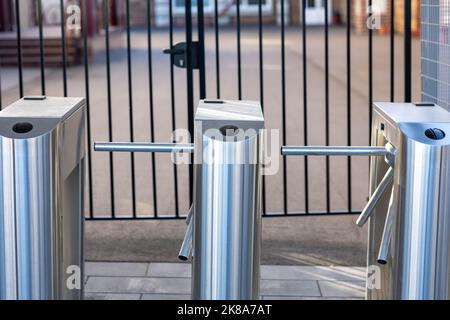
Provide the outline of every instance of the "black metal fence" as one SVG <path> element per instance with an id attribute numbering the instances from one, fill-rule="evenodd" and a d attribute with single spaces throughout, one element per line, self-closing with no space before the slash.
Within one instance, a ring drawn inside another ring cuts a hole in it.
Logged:
<path id="1" fill-rule="evenodd" d="M 189 131 L 193 132 L 194 100 L 196 96 L 201 99 L 206 97 L 205 55 L 205 23 L 203 1 L 197 1 L 197 20 L 193 20 L 191 0 L 185 0 L 186 79 L 188 126 Z M 115 182 L 114 155 L 109 153 L 109 180 L 111 203 L 110 216 L 97 215 L 94 209 L 92 192 L 94 188 L 92 166 L 92 152 L 90 147 L 88 153 L 88 219 L 96 220 L 107 219 L 172 219 L 180 218 L 179 183 L 177 168 L 173 164 L 173 174 L 175 215 L 159 215 L 155 155 L 151 155 L 152 187 L 153 214 L 144 216 L 137 214 L 136 203 L 136 179 L 135 156 L 131 154 L 131 179 L 132 211 L 130 216 L 117 215 L 115 204 Z M 266 182 L 264 182 L 264 216 L 278 216 L 319 214 L 349 214 L 358 212 L 352 206 L 352 163 L 350 158 L 347 159 L 347 210 L 333 210 L 330 199 L 333 190 L 330 186 L 330 159 L 327 157 L 325 166 L 326 186 L 324 191 L 326 199 L 326 210 L 319 212 L 312 212 L 309 205 L 310 199 L 308 173 L 310 162 L 305 157 L 304 164 L 304 212 L 289 212 L 287 192 L 287 160 L 283 159 L 282 173 L 283 189 L 283 211 L 278 213 L 267 212 Z M 309 143 L 308 116 L 308 61 L 307 50 L 308 29 L 305 16 L 307 1 L 301 0 L 302 9 L 300 30 L 302 56 L 301 60 L 303 85 L 303 132 L 298 132 L 304 136 L 305 145 Z M 351 0 L 346 0 L 346 8 L 348 20 L 346 24 L 346 57 L 345 61 L 347 97 L 346 115 L 347 119 L 347 144 L 352 145 L 352 129 L 351 124 L 352 102 L 352 51 Z M 328 1 L 324 1 L 325 11 L 325 23 L 323 27 L 324 55 L 325 138 L 326 146 L 330 144 L 330 62 L 330 28 L 328 20 L 329 10 Z M 412 61 L 411 1 L 404 1 L 404 101 L 411 101 Z M 150 134 L 150 140 L 155 142 L 154 87 L 154 75 L 152 61 L 152 35 L 154 31 L 152 20 L 152 0 L 146 0 L 148 61 Z M 279 9 L 281 20 L 280 30 L 281 74 L 282 143 L 287 145 L 286 76 L 285 9 L 285 1 L 281 1 Z M 109 0 L 103 0 L 103 26 L 104 30 L 107 88 L 106 96 L 108 108 L 108 139 L 113 141 L 113 132 L 111 90 L 111 71 L 109 9 Z M 128 99 L 129 105 L 129 133 L 131 141 L 135 140 L 134 118 L 133 109 L 132 54 L 130 16 L 130 0 L 125 0 L 125 7 Z M 85 94 L 87 102 L 88 140 L 92 144 L 90 67 L 88 60 L 87 10 L 82 10 L 82 40 L 83 46 Z M 257 13 L 259 96 L 263 109 L 265 106 L 264 75 L 264 29 L 262 5 L 260 0 Z M 214 21 L 215 83 L 208 84 L 215 87 L 217 98 L 222 98 L 221 91 L 223 85 L 230 85 L 221 83 L 220 31 L 218 1 L 214 0 Z M 237 90 L 239 99 L 244 99 L 242 74 L 241 15 L 239 1 L 236 1 L 236 36 Z M 393 0 L 389 2 L 390 8 L 390 78 L 390 100 L 394 101 L 396 87 L 394 29 L 395 5 Z M 373 31 L 369 28 L 367 37 L 368 57 L 367 81 L 368 99 L 367 104 L 370 127 L 373 98 Z M 42 21 L 42 2 L 38 0 L 40 65 L 41 81 L 41 94 L 46 95 L 46 83 L 44 41 Z M 20 15 L 16 14 L 16 33 L 18 64 L 19 96 L 24 97 L 21 27 Z M 68 90 L 66 51 L 66 35 L 65 24 L 61 22 L 61 43 L 63 91 L 62 95 L 67 96 Z M 170 61 L 171 109 L 171 128 L 176 129 L 175 113 L 175 88 L 174 58 L 171 54 Z M 170 46 L 174 46 L 174 14 L 173 1 L 168 1 Z M 195 84 L 193 57 L 198 62 L 199 84 Z M 15 0 L 15 12 L 20 12 L 21 1 Z M 64 16 L 64 1 L 60 0 L 60 16 Z M 192 167 L 189 171 L 189 182 L 192 186 Z M 81 0 L 81 7 L 86 9 L 86 0 Z M 199 50 L 192 51 L 194 44 Z M 196 33 L 198 40 L 192 39 Z M 2 97 L 0 88 L 0 107 Z M 198 56 L 192 57 L 193 51 Z M 199 93 L 193 91 L 198 87 Z M 368 19 L 373 14 L 369 12 Z M 373 3 L 369 0 L 369 7 Z"/>

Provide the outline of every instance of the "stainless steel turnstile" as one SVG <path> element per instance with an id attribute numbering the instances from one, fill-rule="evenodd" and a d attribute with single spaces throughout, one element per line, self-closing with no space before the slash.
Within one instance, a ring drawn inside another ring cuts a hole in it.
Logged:
<path id="1" fill-rule="evenodd" d="M 372 158 L 370 171 L 371 183 L 370 189 L 371 197 L 356 223 L 361 227 L 369 218 L 367 299 L 450 299 L 450 113 L 437 105 L 424 103 L 415 104 L 407 103 L 376 103 L 373 110 L 372 147 L 284 147 L 282 151 L 283 155 L 306 155 L 385 156 Z"/>
<path id="2" fill-rule="evenodd" d="M 252 102 L 230 102 L 225 104 L 217 103 L 201 103 L 198 109 L 195 120 L 195 173 L 194 202 L 193 273 L 193 299 L 259 299 L 259 281 L 261 229 L 261 196 L 262 130 L 265 124 L 260 104 Z"/>
<path id="3" fill-rule="evenodd" d="M 83 280 L 83 199 L 85 144 L 85 104 L 82 98 L 25 97 L 0 112 L 0 299 L 81 299 Z"/>
<path id="4" fill-rule="evenodd" d="M 264 120 L 260 103 L 245 101 L 231 101 L 205 100 L 200 102 L 195 119 L 195 131 L 194 144 L 144 144 L 122 143 L 95 143 L 95 151 L 130 152 L 194 152 L 194 202 L 187 220 L 188 228 L 179 255 L 181 259 L 188 260 L 192 255 L 192 298 L 205 300 L 216 299 L 224 300 L 247 299 L 259 299 L 261 227 L 261 184 L 264 136 Z"/>
<path id="5" fill-rule="evenodd" d="M 370 219 L 369 231 L 368 266 L 380 265 L 378 286 L 376 276 L 368 279 L 367 298 L 372 299 L 450 299 L 450 113 L 439 106 L 426 104 L 376 103 L 374 107 L 372 145 L 382 145 L 389 142 L 395 146 L 397 151 L 391 192 L 380 197 L 379 205 L 376 206 Z M 386 165 L 378 159 L 373 159 L 371 166 L 371 193 L 376 189 L 382 175 L 386 175 Z"/>

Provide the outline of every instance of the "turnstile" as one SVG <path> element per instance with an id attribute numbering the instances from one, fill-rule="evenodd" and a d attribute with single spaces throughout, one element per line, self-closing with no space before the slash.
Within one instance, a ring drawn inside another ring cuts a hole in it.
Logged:
<path id="1" fill-rule="evenodd" d="M 85 99 L 74 98 L 25 97 L 0 112 L 0 299 L 81 299 L 83 282 L 83 210 L 85 139 Z"/>
<path id="2" fill-rule="evenodd" d="M 424 103 L 376 103 L 374 107 L 372 145 L 363 147 L 354 146 L 336 147 L 284 146 L 281 153 L 285 156 L 371 156 L 371 197 L 356 222 L 361 227 L 370 219 L 368 256 L 367 299 L 446 299 L 450 297 L 450 113 L 438 106 Z M 258 298 L 260 234 L 260 188 L 261 166 L 263 162 L 263 118 L 260 107 L 257 103 L 224 101 L 201 101 L 195 123 L 195 144 L 146 144 L 108 143 L 96 144 L 96 151 L 195 152 L 195 168 L 194 205 L 188 218 L 189 226 L 179 255 L 187 260 L 193 247 L 193 299 L 243 299 Z"/>
<path id="3" fill-rule="evenodd" d="M 124 143 L 95 143 L 95 150 L 115 152 L 194 152 L 194 202 L 187 220 L 188 228 L 179 255 L 181 259 L 188 260 L 192 255 L 192 299 L 213 300 L 259 299 L 261 228 L 261 184 L 264 137 L 264 120 L 260 104 L 256 102 L 241 101 L 205 100 L 200 102 L 195 118 L 195 131 L 194 144 L 146 144 Z"/>
<path id="4" fill-rule="evenodd" d="M 450 299 L 450 113 L 435 104 L 376 103 L 374 107 L 372 145 L 382 145 L 389 142 L 395 146 L 396 151 L 392 191 L 382 196 L 370 219 L 369 229 L 368 266 L 379 265 L 379 279 L 377 273 L 368 279 L 367 299 Z M 373 159 L 371 166 L 371 193 L 375 190 L 380 181 L 380 177 L 386 174 L 386 165 L 379 159 Z"/>
<path id="5" fill-rule="evenodd" d="M 370 169 L 370 188 L 371 198 L 356 222 L 360 227 L 369 219 L 367 299 L 450 299 L 450 113 L 437 105 L 425 103 L 376 103 L 373 110 L 372 147 L 284 147 L 282 151 L 283 155 L 304 155 L 385 156 L 372 158 Z"/>

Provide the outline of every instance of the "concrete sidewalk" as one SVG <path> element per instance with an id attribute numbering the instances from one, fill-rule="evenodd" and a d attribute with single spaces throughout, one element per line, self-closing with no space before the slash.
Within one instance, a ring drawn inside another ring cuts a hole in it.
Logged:
<path id="1" fill-rule="evenodd" d="M 319 216 L 317 217 L 292 217 L 270 218 L 263 219 L 262 226 L 262 240 L 261 263 L 265 265 L 280 265 L 327 266 L 332 265 L 345 266 L 366 265 L 366 249 L 367 229 L 357 227 L 355 223 L 357 216 Z M 179 262 L 178 253 L 182 243 L 186 228 L 185 221 L 164 221 L 90 221 L 86 223 L 86 236 L 85 249 L 86 259 L 92 261 Z"/>
<path id="2" fill-rule="evenodd" d="M 190 300 L 191 286 L 190 282 L 191 270 L 190 264 L 162 263 L 134 263 L 86 262 L 86 274 L 85 299 L 96 300 Z M 364 299 L 365 285 L 365 267 L 359 267 L 278 266 L 264 265 L 261 269 L 261 299 L 268 300 L 295 300 L 316 299 L 320 300 L 333 299 Z"/>

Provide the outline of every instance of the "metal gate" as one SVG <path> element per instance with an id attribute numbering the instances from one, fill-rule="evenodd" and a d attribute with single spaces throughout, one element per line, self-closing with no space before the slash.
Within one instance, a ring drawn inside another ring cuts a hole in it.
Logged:
<path id="1" fill-rule="evenodd" d="M 236 66 L 235 83 L 237 94 L 234 98 L 247 99 L 244 80 L 243 50 L 241 1 L 230 0 L 227 6 L 235 12 L 233 27 L 220 28 L 221 8 L 218 0 L 210 1 L 213 9 L 211 27 L 205 27 L 204 1 L 184 0 L 184 46 L 175 46 L 175 32 L 174 5 L 179 1 L 168 1 L 168 25 L 169 48 L 164 51 L 171 56 L 167 62 L 170 66 L 170 126 L 173 131 L 177 126 L 176 91 L 175 84 L 177 79 L 174 65 L 181 56 L 185 58 L 186 98 L 182 106 L 186 108 L 188 130 L 193 132 L 193 119 L 196 101 L 205 98 L 227 98 L 223 93 L 221 37 L 223 31 L 235 33 L 235 60 Z M 264 23 L 263 0 L 256 4 L 255 18 L 257 22 L 255 34 L 257 53 L 250 59 L 255 81 L 260 90 L 258 98 L 266 109 L 279 106 L 281 114 L 281 138 L 283 146 L 287 144 L 289 118 L 287 92 L 287 76 L 298 70 L 288 69 L 286 54 L 286 32 L 293 34 L 298 33 L 301 72 L 299 89 L 302 97 L 297 111 L 302 114 L 302 121 L 298 124 L 297 133 L 303 140 L 304 145 L 310 144 L 311 138 L 310 128 L 316 124 L 308 118 L 308 114 L 316 105 L 311 106 L 309 99 L 310 94 L 308 61 L 309 29 L 306 25 L 305 13 L 308 1 L 300 0 L 301 22 L 299 27 L 287 30 L 286 19 L 287 1 L 272 1 L 273 5 L 279 12 L 279 26 L 268 28 Z M 149 161 L 151 178 L 147 185 L 152 191 L 148 206 L 150 212 L 143 212 L 138 207 L 136 180 L 142 173 L 137 170 L 135 155 L 131 154 L 128 178 L 130 183 L 130 197 L 123 197 L 115 188 L 122 182 L 117 180 L 117 175 L 123 173 L 115 168 L 115 158 L 112 153 L 101 163 L 108 166 L 108 195 L 93 196 L 97 186 L 94 178 L 96 173 L 92 164 L 95 154 L 90 147 L 88 151 L 88 176 L 86 217 L 90 220 L 129 219 L 176 219 L 184 217 L 193 196 L 187 184 L 181 184 L 177 167 L 172 165 L 173 190 L 170 195 L 158 193 L 157 162 L 153 153 Z M 338 183 L 346 186 L 346 207 L 334 208 L 331 197 L 335 191 L 330 182 L 333 172 L 330 158 L 326 158 L 323 168 L 324 173 L 323 206 L 318 209 L 312 208 L 309 172 L 313 164 L 306 156 L 301 164 L 290 168 L 284 157 L 279 181 L 282 187 L 280 194 L 267 193 L 268 184 L 274 184 L 264 179 L 264 190 L 263 213 L 265 217 L 343 214 L 359 213 L 360 208 L 354 206 L 352 196 L 352 163 L 350 158 L 345 160 L 346 178 Z M 389 95 L 386 100 L 395 101 L 398 78 L 402 78 L 404 91 L 403 100 L 409 102 L 412 98 L 412 58 L 411 1 L 404 1 L 403 74 L 396 77 L 395 15 L 396 1 L 388 1 L 390 20 L 389 43 L 389 56 L 382 58 L 389 60 L 389 69 L 385 71 L 389 84 Z M 323 49 L 323 73 L 324 143 L 329 146 L 332 142 L 330 123 L 333 119 L 331 106 L 332 102 L 330 64 L 332 51 L 329 18 L 330 10 L 328 1 L 324 1 L 324 25 L 321 29 Z M 146 26 L 145 31 L 148 70 L 139 70 L 139 74 L 147 72 L 148 83 L 149 141 L 156 141 L 155 123 L 159 121 L 154 113 L 155 99 L 154 49 L 152 42 L 155 31 L 153 20 L 155 5 L 153 1 L 145 0 Z M 135 105 L 133 97 L 133 54 L 130 0 L 124 0 L 124 16 L 126 36 L 126 85 L 128 92 L 128 117 L 129 141 L 137 141 L 135 123 L 140 120 L 134 112 Z M 111 56 L 110 19 L 110 0 L 102 0 L 106 77 L 106 92 L 105 97 L 107 108 L 105 138 L 112 141 L 114 132 L 112 98 L 113 94 L 111 68 L 115 58 Z M 270 67 L 279 71 L 281 98 L 278 105 L 268 103 L 271 93 L 266 92 L 265 84 L 268 80 L 266 73 L 264 37 L 266 28 L 273 32 L 279 32 L 279 65 Z M 97 110 L 91 99 L 93 89 L 91 79 L 92 67 L 89 61 L 88 16 L 86 0 L 80 0 L 81 11 L 84 96 L 87 100 L 88 112 L 88 138 L 91 146 L 94 141 L 92 115 Z M 352 130 L 352 95 L 352 58 L 352 23 L 350 18 L 345 27 L 345 49 L 344 70 L 346 74 L 345 111 L 342 115 L 345 120 L 346 144 L 351 145 L 355 134 Z M 40 94 L 47 94 L 45 39 L 43 28 L 42 0 L 36 1 L 38 17 L 38 44 L 40 55 Z M 367 32 L 367 117 L 370 123 L 374 86 L 373 82 L 374 68 L 373 31 L 370 27 Z M 18 98 L 30 94 L 24 89 L 23 46 L 20 14 L 15 14 L 15 38 L 17 49 Z M 60 26 L 62 85 L 61 95 L 68 96 L 70 88 L 68 73 L 66 25 L 62 22 Z M 289 173 L 302 170 L 303 180 L 294 186 L 303 189 L 291 197 L 288 192 Z M 116 206 L 118 196 L 130 202 L 130 211 L 120 213 Z M 172 199 L 172 212 L 164 212 L 159 202 L 168 198 Z M 207 70 L 205 48 L 213 52 L 214 64 Z M 96 210 L 96 202 L 105 202 L 108 198 L 109 208 L 105 210 Z M 302 202 L 303 208 L 290 209 L 290 199 Z M 211 32 L 212 45 L 207 47 L 205 37 L 205 29 Z M 280 210 L 275 210 L 267 207 L 280 197 Z M 351 18 L 352 0 L 346 0 L 346 15 Z M 189 196 L 181 204 L 180 189 L 188 190 Z M 207 95 L 207 72 L 215 72 L 214 79 L 208 83 L 209 95 Z M 60 16 L 66 17 L 64 0 L 60 0 Z M 19 12 L 22 2 L 14 0 L 15 12 Z M 192 186 L 192 166 L 188 171 L 188 183 Z M 0 80 L 0 108 L 2 105 L 2 89 Z M 371 20 L 373 12 L 368 10 L 367 19 Z M 315 36 L 318 32 L 318 27 L 314 27 Z M 156 48 L 160 53 L 164 48 Z M 366 134 L 370 134 L 369 125 Z M 369 0 L 369 8 L 373 5 Z M 197 14 L 193 16 L 193 8 Z"/>

